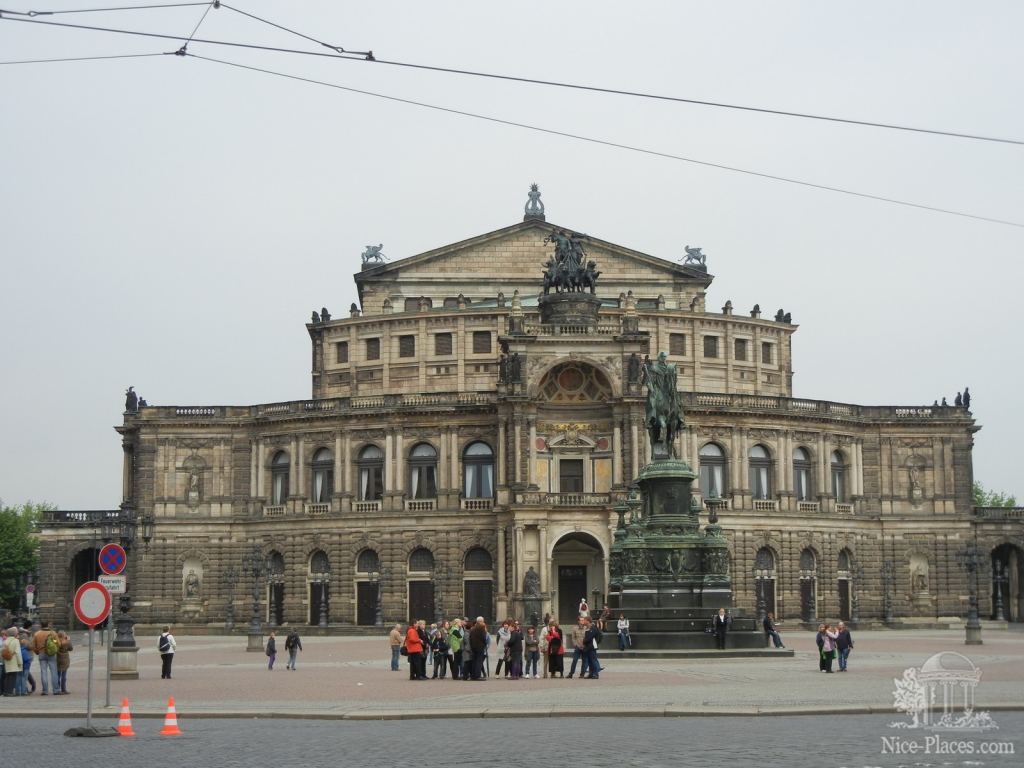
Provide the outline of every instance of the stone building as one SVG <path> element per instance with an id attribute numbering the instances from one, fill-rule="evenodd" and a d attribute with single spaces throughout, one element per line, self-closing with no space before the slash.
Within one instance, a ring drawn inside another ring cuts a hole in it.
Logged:
<path id="1" fill-rule="evenodd" d="M 118 538 L 132 544 L 128 578 L 134 615 L 143 622 L 223 626 L 231 610 L 241 624 L 250 616 L 253 576 L 241 563 L 256 548 L 269 570 L 255 582 L 260 614 L 277 623 L 364 625 L 416 617 L 525 615 L 524 580 L 540 591 L 541 611 L 571 619 L 582 596 L 598 606 L 605 596 L 616 505 L 626 499 L 638 469 L 652 458 L 645 431 L 641 360 L 662 351 L 677 365 L 686 421 L 676 452 L 696 469 L 705 505 L 716 506 L 729 541 L 734 604 L 794 620 L 838 619 L 934 622 L 964 615 L 969 588 L 957 554 L 976 539 L 982 554 L 979 589 L 983 615 L 995 612 L 993 584 L 999 584 L 1005 615 L 1019 621 L 1024 573 L 1022 511 L 972 510 L 972 442 L 978 427 L 964 406 L 866 406 L 793 397 L 791 314 L 707 306 L 712 277 L 698 250 L 682 265 L 592 237 L 582 240 L 587 259 L 597 263 L 600 312 L 597 324 L 544 323 L 537 312 L 542 270 L 562 229 L 546 221 L 541 207 L 530 204 L 523 222 L 390 263 L 371 247 L 355 280 L 360 300 L 344 318 L 316 311 L 307 326 L 311 347 L 311 399 L 244 406 L 129 406 L 118 429 L 124 449 L 123 504 L 115 511 L 50 513 L 43 531 L 43 567 L 38 592 L 43 615 L 68 623 L 75 586 L 94 575 L 96 548 Z M 990 560 L 1006 567 L 1003 581 L 989 579 Z"/>

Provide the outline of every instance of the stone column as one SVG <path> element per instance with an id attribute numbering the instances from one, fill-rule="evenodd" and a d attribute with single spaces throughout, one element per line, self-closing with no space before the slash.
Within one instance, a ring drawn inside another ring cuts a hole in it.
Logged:
<path id="1" fill-rule="evenodd" d="M 514 528 L 515 535 L 513 559 L 513 591 L 517 592 L 521 590 L 521 582 L 524 571 L 523 566 L 523 539 L 525 526 L 521 524 L 516 524 Z"/>
<path id="2" fill-rule="evenodd" d="M 613 478 L 613 485 L 621 485 L 623 481 L 622 462 L 623 462 L 622 449 L 622 445 L 621 424 L 618 416 L 616 416 L 613 423 L 612 448 Z"/>
<path id="3" fill-rule="evenodd" d="M 458 435 L 456 427 L 451 427 L 448 433 L 450 450 L 450 480 L 451 488 L 457 492 L 461 492 L 459 481 L 459 466 L 460 456 L 458 448 Z"/>
<path id="4" fill-rule="evenodd" d="M 298 482 L 298 438 L 292 437 L 290 443 L 289 480 L 289 496 L 295 496 Z"/>
<path id="5" fill-rule="evenodd" d="M 539 544 L 540 588 L 543 593 L 549 590 L 549 577 L 548 570 L 544 565 L 550 561 L 547 550 L 547 523 L 539 523 L 538 528 Z"/>
<path id="6" fill-rule="evenodd" d="M 536 463 L 536 418 L 532 416 L 527 419 L 529 430 L 529 465 L 527 469 L 527 478 L 528 482 L 531 486 L 536 485 L 535 471 Z"/>
<path id="7" fill-rule="evenodd" d="M 343 492 L 349 487 L 345 483 L 346 478 L 342 475 L 344 466 L 342 458 L 343 442 L 340 432 L 335 435 L 334 454 L 334 465 L 333 469 L 334 483 L 334 495 Z"/>
<path id="8" fill-rule="evenodd" d="M 383 483 L 385 492 L 391 490 L 395 487 L 393 461 L 394 463 L 393 434 L 388 430 L 385 434 L 384 478 Z"/>
<path id="9" fill-rule="evenodd" d="M 253 439 L 250 443 L 250 498 L 253 499 L 257 496 L 257 484 L 258 480 L 257 476 L 259 463 L 258 459 L 259 445 L 257 440 Z"/>
<path id="10" fill-rule="evenodd" d="M 506 592 L 506 526 L 502 524 L 497 527 L 497 591 L 500 598 L 504 599 Z"/>
<path id="11" fill-rule="evenodd" d="M 392 486 L 395 491 L 401 493 L 405 487 L 404 466 L 405 468 L 404 439 L 403 432 L 401 426 L 394 429 L 395 451 L 395 480 Z"/>
<path id="12" fill-rule="evenodd" d="M 262 439 L 257 441 L 258 446 L 257 453 L 257 489 L 256 496 L 260 498 L 264 498 L 266 494 L 265 472 L 266 458 L 266 446 Z"/>
<path id="13" fill-rule="evenodd" d="M 352 442 L 351 433 L 346 431 L 343 438 L 344 463 L 343 467 L 345 492 L 355 494 L 355 486 L 353 482 Z"/>
<path id="14" fill-rule="evenodd" d="M 445 438 L 445 432 L 442 430 L 439 441 L 438 462 L 438 489 L 449 487 L 450 476 L 449 465 L 450 444 Z"/>
<path id="15" fill-rule="evenodd" d="M 818 447 L 817 476 L 817 494 L 820 501 L 828 494 L 827 469 L 829 462 L 829 458 L 827 454 L 824 433 L 819 433 L 817 443 Z"/>
<path id="16" fill-rule="evenodd" d="M 522 482 L 521 439 L 521 430 L 522 422 L 521 418 L 517 416 L 514 422 L 514 481 L 518 483 Z"/>
<path id="17" fill-rule="evenodd" d="M 507 448 L 506 443 L 507 421 L 503 416 L 499 421 L 498 432 L 498 439 L 496 449 L 496 454 L 497 486 L 503 486 L 507 484 L 506 471 L 506 462 Z"/>
<path id="18" fill-rule="evenodd" d="M 300 497 L 304 497 L 308 496 L 308 492 L 309 484 L 306 477 L 305 446 L 305 441 L 304 437 L 299 437 L 297 441 L 297 453 L 296 457 L 297 463 L 297 481 L 298 485 L 292 491 L 292 495 Z"/>
<path id="19" fill-rule="evenodd" d="M 639 430 L 639 424 L 637 419 L 634 415 L 630 415 L 630 424 L 632 471 L 632 481 L 639 475 L 640 465 Z"/>
<path id="20" fill-rule="evenodd" d="M 858 439 L 853 443 L 853 451 L 854 465 L 852 469 L 853 476 L 852 483 L 855 495 L 863 496 L 863 444 L 862 440 Z"/>

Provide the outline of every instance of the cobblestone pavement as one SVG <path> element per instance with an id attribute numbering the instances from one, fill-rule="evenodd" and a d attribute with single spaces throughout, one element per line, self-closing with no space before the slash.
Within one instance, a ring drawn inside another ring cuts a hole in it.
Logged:
<path id="1" fill-rule="evenodd" d="M 740 729 L 736 717 L 667 718 L 534 718 L 489 722 L 462 719 L 362 722 L 270 719 L 254 720 L 183 718 L 181 737 L 158 737 L 160 723 L 147 720 L 135 724 L 137 738 L 65 738 L 62 731 L 81 722 L 50 719 L 0 719 L 0 740 L 5 754 L 55 765 L 122 765 L 158 768 L 187 766 L 228 768 L 332 766 L 386 768 L 406 764 L 456 764 L 463 768 L 507 763 L 533 765 L 580 763 L 590 768 L 621 768 L 625 765 L 655 768 L 749 765 L 794 768 L 923 768 L 983 768 L 1021 765 L 1020 749 L 1024 749 L 1024 712 L 999 713 L 1000 730 L 977 734 L 894 736 L 890 716 L 862 715 L 745 718 Z M 991 745 L 1014 754 L 980 754 Z M 887 748 L 886 737 L 898 739 Z"/>
<path id="2" fill-rule="evenodd" d="M 797 652 L 793 658 L 662 660 L 623 661 L 612 647 L 601 652 L 605 668 L 599 680 L 441 681 L 409 682 L 405 664 L 399 673 L 388 670 L 390 654 L 385 638 L 304 637 L 297 672 L 285 670 L 286 654 L 280 654 L 274 672 L 266 669 L 266 656 L 245 651 L 246 637 L 176 635 L 178 646 L 171 681 L 160 680 L 155 637 L 140 637 L 140 680 L 112 682 L 112 708 L 104 710 L 103 648 L 97 647 L 93 710 L 104 717 L 115 717 L 122 698 L 129 697 L 134 718 L 163 717 L 170 694 L 182 716 L 285 716 L 364 719 L 460 716 L 510 717 L 535 715 L 650 715 L 857 712 L 892 713 L 894 679 L 941 651 L 955 651 L 970 657 L 983 674 L 976 692 L 977 707 L 996 711 L 1024 707 L 1024 632 L 986 630 L 983 646 L 965 646 L 963 630 L 857 631 L 848 674 L 819 674 L 813 633 L 784 632 L 784 641 Z M 69 678 L 70 696 L 0 698 L 0 715 L 85 715 L 86 643 L 78 633 Z"/>

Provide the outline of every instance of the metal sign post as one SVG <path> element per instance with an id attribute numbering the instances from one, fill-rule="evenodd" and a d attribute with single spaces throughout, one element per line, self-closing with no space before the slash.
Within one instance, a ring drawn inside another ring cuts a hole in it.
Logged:
<path id="1" fill-rule="evenodd" d="M 89 628 L 89 639 L 87 677 L 87 715 L 86 728 L 92 728 L 92 687 L 94 663 L 94 637 L 96 625 L 102 622 L 104 617 L 111 613 L 111 601 L 110 594 L 103 585 L 95 581 L 83 583 L 77 590 L 74 600 L 74 610 L 78 619 Z"/>
<path id="2" fill-rule="evenodd" d="M 109 636 L 106 651 L 106 669 L 105 698 L 105 702 L 104 706 L 109 708 L 111 705 L 111 676 L 112 654 L 112 642 L 109 642 Z M 107 632 L 109 632 L 112 624 L 112 609 L 107 618 Z"/>

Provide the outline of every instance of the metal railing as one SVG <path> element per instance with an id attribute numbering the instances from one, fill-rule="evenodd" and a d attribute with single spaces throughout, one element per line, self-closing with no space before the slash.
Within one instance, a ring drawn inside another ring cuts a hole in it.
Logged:
<path id="1" fill-rule="evenodd" d="M 607 493 L 550 493 L 524 492 L 516 495 L 518 503 L 528 505 L 565 507 L 569 506 L 578 507 L 600 506 L 611 504 L 611 494 Z"/>

